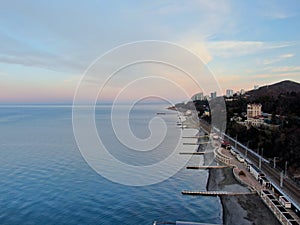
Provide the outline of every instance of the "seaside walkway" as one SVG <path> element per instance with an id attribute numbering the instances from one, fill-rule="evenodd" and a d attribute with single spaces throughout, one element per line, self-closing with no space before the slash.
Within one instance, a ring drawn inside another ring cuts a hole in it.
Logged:
<path id="1" fill-rule="evenodd" d="M 233 146 L 237 145 L 235 150 L 245 157 L 248 160 L 256 166 L 259 167 L 259 158 L 262 161 L 260 170 L 264 173 L 267 178 L 271 183 L 281 194 L 286 196 L 289 201 L 293 204 L 298 211 L 300 211 L 300 188 L 288 177 L 283 177 L 283 186 L 280 185 L 280 180 L 281 174 L 280 176 L 281 171 L 276 168 L 273 168 L 273 165 L 269 163 L 269 161 L 264 158 L 245 146 L 234 139 L 230 137 L 226 134 L 222 132 L 222 134 L 217 128 L 212 128 L 207 124 L 203 121 L 199 124 L 203 130 L 212 130 L 220 134 L 219 136 L 223 136 L 225 141 L 227 141 Z"/>

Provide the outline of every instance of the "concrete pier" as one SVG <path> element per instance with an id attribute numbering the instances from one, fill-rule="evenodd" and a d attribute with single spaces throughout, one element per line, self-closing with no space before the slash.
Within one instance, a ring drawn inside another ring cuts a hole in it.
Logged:
<path id="1" fill-rule="evenodd" d="M 230 166 L 187 166 L 186 169 L 220 169 L 227 168 Z"/>
<path id="2" fill-rule="evenodd" d="M 181 152 L 178 154 L 185 155 L 202 155 L 206 153 L 204 152 Z"/>
<path id="3" fill-rule="evenodd" d="M 226 196 L 232 195 L 230 196 L 239 195 L 243 195 L 256 194 L 256 192 L 235 192 L 219 191 L 197 191 L 183 190 L 182 193 L 184 195 L 194 195 L 211 196 L 217 196 L 228 195 Z"/>
<path id="4" fill-rule="evenodd" d="M 209 140 L 208 142 L 204 142 L 190 143 L 183 143 L 183 145 L 196 145 L 207 144 L 211 143 Z"/>
<path id="5" fill-rule="evenodd" d="M 209 135 L 205 135 L 201 136 L 185 136 L 181 138 L 209 138 Z"/>

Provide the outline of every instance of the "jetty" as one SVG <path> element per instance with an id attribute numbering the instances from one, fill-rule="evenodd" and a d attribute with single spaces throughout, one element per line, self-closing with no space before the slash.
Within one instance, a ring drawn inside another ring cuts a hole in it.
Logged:
<path id="1" fill-rule="evenodd" d="M 186 169 L 221 169 L 231 167 L 229 166 L 187 166 Z"/>
<path id="2" fill-rule="evenodd" d="M 230 196 L 243 195 L 256 194 L 256 192 L 235 192 L 219 191 L 197 191 L 183 190 L 181 193 L 184 195 L 193 195 L 210 196 Z"/>
<path id="3" fill-rule="evenodd" d="M 207 144 L 211 143 L 209 140 L 208 142 L 204 142 L 190 143 L 183 143 L 183 145 L 196 145 Z"/>
<path id="4" fill-rule="evenodd" d="M 201 136 L 184 136 L 181 138 L 207 138 L 210 136 L 208 135 L 205 135 Z"/>
<path id="5" fill-rule="evenodd" d="M 153 225 L 167 224 L 178 225 L 220 225 L 218 224 L 212 224 L 206 223 L 190 222 L 183 221 L 169 222 L 162 222 L 154 221 Z"/>
<path id="6" fill-rule="evenodd" d="M 178 154 L 185 155 L 202 155 L 206 153 L 204 152 L 181 152 Z"/>
<path id="7" fill-rule="evenodd" d="M 183 221 L 169 222 L 162 222 L 154 221 L 153 225 L 167 224 L 178 225 L 220 225 L 218 224 L 212 224 L 206 223 L 190 222 Z"/>

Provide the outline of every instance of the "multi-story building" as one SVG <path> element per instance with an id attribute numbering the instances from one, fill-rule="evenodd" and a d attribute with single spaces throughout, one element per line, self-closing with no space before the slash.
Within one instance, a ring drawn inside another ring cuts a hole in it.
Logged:
<path id="1" fill-rule="evenodd" d="M 205 95 L 204 97 L 204 101 L 205 100 L 209 101 L 211 99 L 209 95 Z"/>
<path id="2" fill-rule="evenodd" d="M 215 91 L 211 93 L 211 99 L 213 99 L 217 97 L 217 95 L 216 91 Z"/>
<path id="3" fill-rule="evenodd" d="M 203 92 L 199 92 L 201 93 L 198 93 L 191 97 L 193 98 L 191 98 L 193 101 L 198 100 L 202 100 L 200 101 L 204 100 L 204 97 Z"/>
<path id="4" fill-rule="evenodd" d="M 232 97 L 233 95 L 233 90 L 231 89 L 227 89 L 226 92 L 226 97 Z"/>
<path id="5" fill-rule="evenodd" d="M 248 104 L 247 107 L 247 119 L 257 117 L 262 115 L 262 110 L 261 112 L 262 105 L 260 104 Z"/>
<path id="6" fill-rule="evenodd" d="M 247 107 L 247 120 L 245 122 L 246 125 L 259 126 L 263 124 L 264 124 L 264 117 L 262 115 L 262 110 L 261 112 L 262 105 L 260 104 L 248 104 Z"/>

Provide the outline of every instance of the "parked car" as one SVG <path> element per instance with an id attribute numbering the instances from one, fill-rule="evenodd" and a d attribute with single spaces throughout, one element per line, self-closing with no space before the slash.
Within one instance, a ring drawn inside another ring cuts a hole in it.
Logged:
<path id="1" fill-rule="evenodd" d="M 221 147 L 225 148 L 229 145 L 230 146 L 229 142 L 224 141 L 221 143 Z"/>
<path id="2" fill-rule="evenodd" d="M 237 153 L 232 149 L 230 151 L 233 156 L 236 156 Z"/>
<path id="3" fill-rule="evenodd" d="M 236 157 L 239 162 L 244 163 L 245 162 L 244 158 L 243 158 L 238 154 L 237 153 Z"/>
<path id="4" fill-rule="evenodd" d="M 226 148 L 227 150 L 231 150 L 233 148 L 229 145 L 227 145 Z"/>

